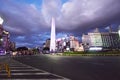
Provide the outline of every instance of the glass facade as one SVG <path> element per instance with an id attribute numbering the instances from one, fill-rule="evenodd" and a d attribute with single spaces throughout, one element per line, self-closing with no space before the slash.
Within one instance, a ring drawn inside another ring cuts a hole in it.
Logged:
<path id="1" fill-rule="evenodd" d="M 89 34 L 85 36 L 84 34 L 82 37 L 82 39 L 83 45 L 84 43 L 89 43 L 89 48 L 92 47 L 102 47 L 104 49 L 120 49 L 120 45 L 117 44 L 120 44 L 120 38 L 118 33 L 116 32 L 108 32 L 104 33 L 96 32 L 98 33 L 92 32 L 94 33 L 87 33 Z M 88 42 L 88 38 L 90 37 L 90 41 Z"/>

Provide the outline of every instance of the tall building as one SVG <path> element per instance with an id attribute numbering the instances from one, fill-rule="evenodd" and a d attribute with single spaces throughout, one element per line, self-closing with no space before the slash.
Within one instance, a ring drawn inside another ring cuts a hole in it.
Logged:
<path id="1" fill-rule="evenodd" d="M 91 40 L 89 35 L 87 35 L 83 34 L 82 37 L 82 44 L 84 48 L 84 50 L 88 50 L 90 45 L 91 45 Z"/>
<path id="2" fill-rule="evenodd" d="M 92 47 L 100 47 L 105 50 L 114 49 L 120 49 L 120 44 L 119 46 L 120 42 L 119 36 L 118 32 L 112 32 L 112 29 L 110 28 L 109 32 L 92 32 L 87 34 L 89 35 L 83 35 L 82 37 L 82 41 L 84 45 L 85 46 L 83 47 L 88 49 Z"/>
<path id="3" fill-rule="evenodd" d="M 47 39 L 45 43 L 45 47 L 51 48 L 50 47 L 50 39 Z"/>
<path id="4" fill-rule="evenodd" d="M 109 26 L 109 27 L 109 31 L 111 34 L 112 30 L 111 26 Z"/>
<path id="5" fill-rule="evenodd" d="M 52 16 L 51 29 L 51 34 L 50 47 L 50 51 L 54 51 L 52 52 L 56 51 L 56 39 L 55 26 L 55 20 Z"/>
<path id="6" fill-rule="evenodd" d="M 10 40 L 9 39 L 10 35 L 9 32 L 4 29 L 2 25 L 3 21 L 3 20 L 0 16 L 0 55 L 4 55 L 6 51 L 9 51 L 9 44 Z"/>
<path id="7" fill-rule="evenodd" d="M 15 42 L 11 42 L 10 40 L 9 47 L 10 51 L 14 51 L 16 48 L 16 43 Z"/>
<path id="8" fill-rule="evenodd" d="M 70 49 L 74 50 L 72 51 L 77 51 L 77 50 L 79 47 L 79 41 L 77 40 L 78 39 L 73 36 L 70 36 Z"/>
<path id="9" fill-rule="evenodd" d="M 57 51 L 61 52 L 68 51 L 82 51 L 81 48 L 80 44 L 77 38 L 76 37 L 72 35 L 73 36 L 68 36 L 60 38 L 56 40 L 56 45 L 57 49 L 56 47 Z"/>
<path id="10" fill-rule="evenodd" d="M 88 33 L 90 40 L 89 46 L 90 45 L 91 46 L 95 46 L 100 47 L 104 44 L 102 44 L 102 40 L 101 33 L 97 32 L 95 33 Z"/>
<path id="11" fill-rule="evenodd" d="M 120 45 L 117 44 L 120 44 L 119 35 L 117 32 L 112 32 L 110 33 L 101 33 L 102 40 L 103 44 L 103 48 L 110 49 L 115 49 L 120 48 Z"/>
<path id="12" fill-rule="evenodd" d="M 4 30 L 2 35 L 3 41 L 3 46 L 7 52 L 8 50 L 9 52 L 9 46 L 10 38 L 9 40 L 10 36 L 10 33 L 8 31 Z"/>

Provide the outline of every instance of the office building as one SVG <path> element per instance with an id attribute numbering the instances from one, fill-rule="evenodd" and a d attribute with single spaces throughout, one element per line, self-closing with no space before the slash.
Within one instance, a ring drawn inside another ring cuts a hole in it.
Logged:
<path id="1" fill-rule="evenodd" d="M 99 32 L 99 30 L 97 29 L 93 32 L 88 33 L 88 35 L 83 35 L 82 38 L 82 42 L 84 46 L 85 49 L 87 50 L 91 48 L 92 47 L 97 47 L 94 49 L 98 48 L 98 47 L 103 49 L 104 50 L 109 50 L 120 49 L 120 44 L 119 46 L 120 42 L 119 36 L 118 32 L 112 32 L 111 28 L 108 29 L 110 29 L 109 32 Z"/>
<path id="2" fill-rule="evenodd" d="M 5 51 L 9 51 L 9 45 L 10 39 L 9 41 L 10 33 L 4 29 L 2 25 L 3 21 L 3 20 L 0 16 L 0 52 L 1 50 L 0 55 L 3 55 L 7 52 Z"/>

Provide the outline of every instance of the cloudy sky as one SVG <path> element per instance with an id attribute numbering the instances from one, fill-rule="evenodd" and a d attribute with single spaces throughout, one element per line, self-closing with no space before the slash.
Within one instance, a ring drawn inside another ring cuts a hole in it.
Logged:
<path id="1" fill-rule="evenodd" d="M 57 38 L 65 36 L 67 34 L 71 34 L 76 36 L 80 38 L 82 34 L 90 31 L 97 27 L 101 29 L 106 29 L 107 26 L 111 25 L 114 30 L 117 30 L 118 26 L 120 23 L 120 0 L 75 0 L 0 0 L 0 16 L 4 19 L 4 23 L 3 24 L 4 28 L 10 32 L 11 36 L 11 41 L 15 41 L 17 46 L 17 47 L 22 46 L 27 46 L 32 47 L 39 46 L 44 43 L 47 38 L 51 38 L 50 37 L 51 17 L 54 17 L 56 22 L 56 28 Z"/>

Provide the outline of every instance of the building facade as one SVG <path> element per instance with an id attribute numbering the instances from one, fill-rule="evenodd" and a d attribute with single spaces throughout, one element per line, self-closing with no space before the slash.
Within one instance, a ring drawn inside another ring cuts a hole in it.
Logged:
<path id="1" fill-rule="evenodd" d="M 50 39 L 47 39 L 45 43 L 45 47 L 51 48 L 50 47 Z"/>
<path id="2" fill-rule="evenodd" d="M 9 49 L 10 51 L 14 51 L 16 48 L 16 43 L 15 42 L 11 42 L 10 40 L 9 45 Z"/>
<path id="3" fill-rule="evenodd" d="M 5 53 L 7 51 L 9 51 L 9 46 L 10 38 L 9 40 L 10 35 L 9 32 L 4 29 L 2 25 L 0 25 L 0 47 L 1 55 Z M 3 52 L 3 53 L 2 54 L 2 52 Z"/>
<path id="4" fill-rule="evenodd" d="M 119 49 L 120 47 L 120 45 L 117 44 L 120 44 L 119 35 L 117 32 L 112 32 L 110 33 L 101 33 L 102 40 L 103 46 L 103 48 L 108 49 Z"/>
<path id="5" fill-rule="evenodd" d="M 83 34 L 82 37 L 82 43 L 84 50 L 89 50 L 89 48 L 91 45 L 91 40 L 89 35 L 87 35 Z"/>
<path id="6" fill-rule="evenodd" d="M 85 49 L 87 50 L 91 48 L 92 47 L 100 47 L 104 50 L 109 50 L 120 49 L 120 45 L 118 44 L 120 44 L 120 40 L 118 32 L 97 32 L 99 31 L 95 32 L 88 33 L 88 35 L 83 35 L 82 38 L 82 42 L 83 44 Z"/>
<path id="7" fill-rule="evenodd" d="M 77 38 L 73 36 L 68 36 L 66 37 L 60 38 L 56 40 L 56 43 L 57 51 L 63 51 L 61 52 L 66 51 L 78 51 L 80 46 L 79 42 Z"/>
<path id="8" fill-rule="evenodd" d="M 70 36 L 70 49 L 74 51 L 77 51 L 79 49 L 80 45 L 78 39 L 73 36 Z"/>

